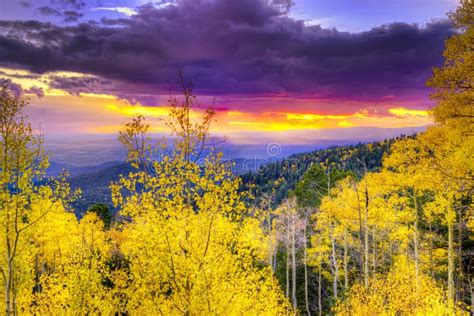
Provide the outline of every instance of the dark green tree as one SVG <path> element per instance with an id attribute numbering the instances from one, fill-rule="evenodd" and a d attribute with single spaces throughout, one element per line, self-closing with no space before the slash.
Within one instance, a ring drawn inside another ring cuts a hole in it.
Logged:
<path id="1" fill-rule="evenodd" d="M 106 229 L 109 229 L 111 225 L 112 221 L 112 214 L 110 209 L 107 205 L 100 203 L 96 203 L 98 204 L 95 204 L 86 211 L 88 212 L 92 212 L 96 213 L 98 217 L 102 220 Z"/>
<path id="2" fill-rule="evenodd" d="M 301 180 L 296 184 L 295 193 L 298 205 L 303 208 L 317 208 L 321 205 L 321 200 L 338 181 L 353 174 L 349 171 L 346 171 L 335 168 L 326 169 L 320 164 L 312 164 L 304 174 Z"/>

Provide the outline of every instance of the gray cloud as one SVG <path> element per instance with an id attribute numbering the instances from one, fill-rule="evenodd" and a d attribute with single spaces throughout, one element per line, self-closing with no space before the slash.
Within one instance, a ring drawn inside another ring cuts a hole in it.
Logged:
<path id="1" fill-rule="evenodd" d="M 47 16 L 60 16 L 62 15 L 60 11 L 52 7 L 48 6 L 41 6 L 35 11 L 39 14 Z"/>
<path id="2" fill-rule="evenodd" d="M 37 9 L 36 10 L 36 14 L 37 13 L 44 16 L 51 16 L 64 17 L 63 22 L 76 22 L 81 18 L 83 17 L 83 14 L 77 11 L 71 10 L 65 10 L 61 11 L 57 9 L 50 6 L 42 6 Z"/>

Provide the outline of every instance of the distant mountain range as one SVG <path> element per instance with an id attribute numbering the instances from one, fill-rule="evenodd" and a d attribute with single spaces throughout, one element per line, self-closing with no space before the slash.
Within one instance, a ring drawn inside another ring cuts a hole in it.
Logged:
<path id="1" fill-rule="evenodd" d="M 341 146 L 379 141 L 396 137 L 403 134 L 409 135 L 423 131 L 426 127 L 394 128 L 353 128 L 308 130 L 304 135 L 289 131 L 276 131 L 269 134 L 248 133 L 242 132 L 227 139 L 224 135 L 214 135 L 213 140 L 217 145 L 219 151 L 223 153 L 225 159 L 251 159 L 255 158 L 264 160 L 270 158 L 276 158 L 281 159 L 297 153 L 308 152 L 333 146 Z M 45 149 L 52 161 L 63 164 L 76 166 L 93 166 L 117 160 L 124 161 L 127 155 L 126 149 L 118 140 L 117 135 L 102 135 L 95 137 L 89 135 L 77 136 L 48 135 L 45 140 Z M 278 155 L 269 155 L 268 148 L 275 144 L 279 146 Z M 162 139 L 164 135 L 150 134 L 150 138 Z M 168 138 L 168 146 L 172 147 L 172 139 Z"/>
<path id="2" fill-rule="evenodd" d="M 125 175 L 136 170 L 127 163 L 120 161 L 111 161 L 106 163 L 90 166 L 77 166 L 55 162 L 51 162 L 47 172 L 47 176 L 57 176 L 66 170 L 69 174 L 68 181 L 72 189 L 81 189 L 82 193 L 80 199 L 72 204 L 78 216 L 96 203 L 103 203 L 112 207 L 111 194 L 109 187 L 111 182 L 118 181 L 121 175 Z M 256 171 L 266 164 L 274 161 L 274 159 L 250 159 L 239 158 L 228 160 L 234 162 L 232 169 L 233 173 L 237 175 Z"/>
<path id="3" fill-rule="evenodd" d="M 367 143 L 361 143 L 350 145 L 336 146 L 295 154 L 285 157 L 278 155 L 271 157 L 273 150 L 277 151 L 281 149 L 276 143 L 274 148 L 267 148 L 269 155 L 263 160 L 257 155 L 253 158 L 239 158 L 226 160 L 234 162 L 233 172 L 242 178 L 244 190 L 253 187 L 254 195 L 258 197 L 263 193 L 275 191 L 275 202 L 280 203 L 294 187 L 304 173 L 311 164 L 323 162 L 338 168 L 353 171 L 357 174 L 361 174 L 361 161 L 365 161 L 368 170 L 375 171 L 381 167 L 383 156 L 388 153 L 392 144 L 397 138 L 377 142 Z M 99 203 L 108 204 L 112 209 L 111 194 L 109 187 L 111 182 L 118 181 L 121 175 L 129 173 L 136 170 L 123 161 L 111 161 L 91 166 L 77 166 L 53 162 L 48 170 L 48 175 L 53 176 L 57 175 L 63 170 L 67 170 L 70 174 L 69 183 L 73 189 L 81 188 L 83 196 L 72 205 L 79 216 L 94 204 Z"/>
<path id="4" fill-rule="evenodd" d="M 71 176 L 76 176 L 82 174 L 88 173 L 92 173 L 118 165 L 124 164 L 124 161 L 111 161 L 96 165 L 88 166 L 76 166 L 74 165 L 55 162 L 50 162 L 50 166 L 47 170 L 47 174 L 50 176 L 57 176 L 63 172 L 63 171 L 67 171 Z"/>

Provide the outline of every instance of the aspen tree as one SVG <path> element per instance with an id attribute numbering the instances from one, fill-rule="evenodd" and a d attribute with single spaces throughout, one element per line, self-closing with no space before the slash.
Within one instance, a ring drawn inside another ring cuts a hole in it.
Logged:
<path id="1" fill-rule="evenodd" d="M 35 134 L 32 127 L 28 122 L 24 111 L 29 101 L 25 98 L 16 98 L 9 90 L 7 86 L 1 86 L 0 91 L 0 168 L 1 172 L 0 181 L 0 220 L 3 231 L 1 239 L 3 258 L 0 262 L 0 269 L 3 280 L 4 290 L 4 310 L 6 315 L 17 314 L 17 285 L 16 281 L 19 275 L 17 271 L 19 251 L 19 247 L 25 243 L 25 235 L 27 231 L 46 215 L 50 207 L 49 203 L 38 203 L 45 207 L 38 212 L 31 212 L 33 203 L 42 199 L 48 199 L 53 197 L 53 192 L 48 186 L 36 186 L 34 181 L 42 178 L 48 165 L 48 161 L 42 149 L 42 140 L 40 136 Z"/>

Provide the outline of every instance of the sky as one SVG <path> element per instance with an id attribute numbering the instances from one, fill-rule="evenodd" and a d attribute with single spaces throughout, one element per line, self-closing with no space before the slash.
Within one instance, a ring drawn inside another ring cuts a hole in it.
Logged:
<path id="1" fill-rule="evenodd" d="M 169 95 L 179 95 L 178 70 L 182 69 L 189 80 L 195 80 L 199 104 L 192 114 L 196 119 L 209 105 L 214 104 L 217 118 L 211 130 L 213 134 L 227 137 L 232 143 L 255 144 L 272 141 L 291 144 L 310 144 L 316 140 L 369 140 L 418 131 L 432 123 L 427 110 L 433 105 L 429 98 L 430 90 L 424 86 L 434 67 L 441 66 L 444 41 L 456 31 L 446 17 L 446 13 L 456 8 L 457 0 L 262 0 L 166 0 L 150 2 L 134 0 L 0 0 L 0 78 L 8 82 L 17 95 L 29 96 L 31 101 L 28 113 L 34 126 L 38 126 L 51 139 L 98 138 L 116 134 L 127 121 L 140 113 L 150 119 L 153 133 L 167 133 L 163 120 L 169 112 Z"/>

